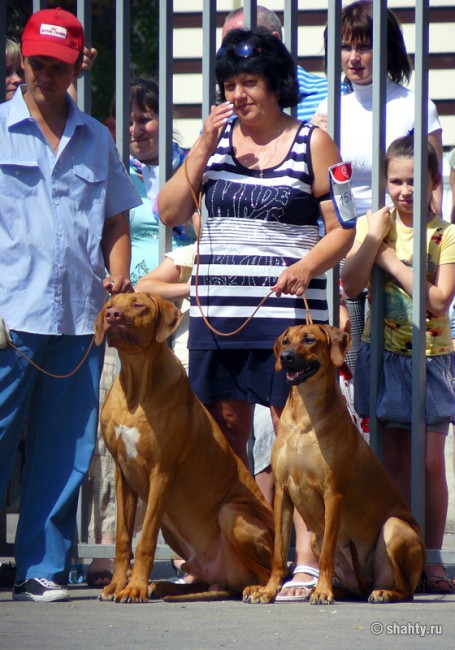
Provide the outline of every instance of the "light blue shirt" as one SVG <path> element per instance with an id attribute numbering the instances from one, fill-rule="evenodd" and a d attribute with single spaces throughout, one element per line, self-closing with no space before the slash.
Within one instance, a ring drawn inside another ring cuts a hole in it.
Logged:
<path id="1" fill-rule="evenodd" d="M 310 121 L 321 101 L 326 98 L 328 91 L 328 82 L 326 77 L 313 74 L 306 71 L 301 66 L 297 66 L 297 77 L 300 95 L 300 100 L 297 109 L 297 119 L 304 121 Z"/>
<path id="2" fill-rule="evenodd" d="M 93 333 L 93 324 L 106 296 L 101 282 L 105 275 L 105 266 L 101 246 L 103 227 L 106 219 L 142 203 L 119 157 L 108 129 L 80 110 L 67 94 L 69 110 L 65 128 L 56 157 L 35 119 L 31 117 L 20 88 L 11 100 L 0 105 L 0 314 L 11 329 L 40 334 L 55 334 L 80 335 Z"/>

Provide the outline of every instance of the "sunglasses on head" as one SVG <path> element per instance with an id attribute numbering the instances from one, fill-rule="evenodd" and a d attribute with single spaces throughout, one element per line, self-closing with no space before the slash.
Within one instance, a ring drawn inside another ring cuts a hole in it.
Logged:
<path id="1" fill-rule="evenodd" d="M 216 58 L 218 59 L 230 53 L 241 58 L 248 58 L 256 56 L 261 53 L 261 49 L 253 39 L 247 39 L 247 40 L 231 45 L 221 47 L 216 54 Z"/>

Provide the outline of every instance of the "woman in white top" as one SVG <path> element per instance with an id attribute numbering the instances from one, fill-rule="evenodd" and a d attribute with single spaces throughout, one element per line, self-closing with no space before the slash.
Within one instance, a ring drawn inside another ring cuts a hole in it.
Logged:
<path id="1" fill-rule="evenodd" d="M 340 96 L 340 150 L 343 160 L 352 162 L 352 176 L 351 185 L 359 216 L 365 214 L 372 206 L 373 123 L 373 54 L 372 50 L 373 32 L 373 3 L 369 0 L 361 0 L 345 6 L 342 12 L 342 42 L 341 63 L 346 85 L 352 91 Z M 415 120 L 415 94 L 402 84 L 408 84 L 412 71 L 400 26 L 394 14 L 387 10 L 387 54 L 386 121 L 385 149 L 392 141 L 413 131 Z M 357 298 L 346 300 L 351 322 L 352 345 L 346 360 L 353 372 L 364 324 L 365 292 Z M 434 102 L 428 101 L 428 139 L 436 150 L 442 172 L 442 130 Z M 317 110 L 317 117 L 313 120 L 322 126 L 324 122 L 323 117 L 327 115 L 327 100 L 323 100 Z M 434 193 L 435 211 L 439 213 L 442 199 L 441 187 Z M 324 36 L 327 56 L 327 29 Z"/>

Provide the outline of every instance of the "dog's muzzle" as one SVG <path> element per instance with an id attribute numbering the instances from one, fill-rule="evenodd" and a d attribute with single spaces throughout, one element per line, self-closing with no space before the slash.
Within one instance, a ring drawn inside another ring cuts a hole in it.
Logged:
<path id="1" fill-rule="evenodd" d="M 297 385 L 303 383 L 316 373 L 320 369 L 320 364 L 317 360 L 307 361 L 293 351 L 291 349 L 281 352 L 280 359 L 282 366 L 286 373 L 287 382 L 291 385 Z"/>

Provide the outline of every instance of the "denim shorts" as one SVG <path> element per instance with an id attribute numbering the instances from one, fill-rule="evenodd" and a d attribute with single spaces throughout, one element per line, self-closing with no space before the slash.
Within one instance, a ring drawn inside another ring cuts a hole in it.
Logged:
<path id="1" fill-rule="evenodd" d="M 412 357 L 384 351 L 383 370 L 379 385 L 376 409 L 378 419 L 390 426 L 403 426 L 410 429 L 412 420 Z M 426 357 L 425 414 L 426 428 L 431 430 L 432 425 L 443 425 L 437 429 L 446 432 L 449 422 L 455 422 L 455 394 L 454 353 L 443 355 Z M 362 343 L 359 353 L 354 380 L 354 405 L 357 412 L 361 417 L 367 417 L 369 413 L 370 367 L 370 344 Z"/>

